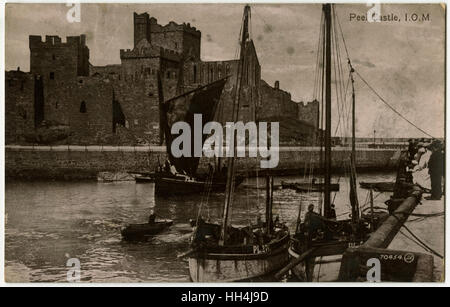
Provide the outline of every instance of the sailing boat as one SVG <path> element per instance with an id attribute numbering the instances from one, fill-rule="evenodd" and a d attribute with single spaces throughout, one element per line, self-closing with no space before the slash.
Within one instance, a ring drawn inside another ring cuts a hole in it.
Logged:
<path id="1" fill-rule="evenodd" d="M 183 256 L 188 256 L 190 276 L 193 282 L 224 282 L 260 279 L 275 272 L 281 268 L 288 262 L 289 229 L 284 225 L 272 220 L 273 188 L 273 178 L 267 177 L 266 186 L 266 218 L 265 223 L 261 222 L 242 228 L 237 228 L 230 225 L 231 213 L 233 201 L 235 173 L 235 155 L 227 158 L 227 168 L 228 172 L 222 220 L 221 224 L 206 223 L 202 218 L 198 217 L 193 236 L 190 251 Z M 238 74 L 236 80 L 236 92 L 233 107 L 233 122 L 237 120 L 238 116 L 242 76 L 244 69 L 244 56 L 249 37 L 248 29 L 250 13 L 250 8 L 247 4 L 244 10 Z M 236 154 L 236 141 L 233 146 Z"/>
<path id="2" fill-rule="evenodd" d="M 279 272 L 276 276 L 279 278 L 290 270 L 301 280 L 312 281 L 312 274 L 314 269 L 315 257 L 342 255 L 348 247 L 360 245 L 369 238 L 369 233 L 375 229 L 374 221 L 360 215 L 359 205 L 356 191 L 355 118 L 355 95 L 353 74 L 354 70 L 349 59 L 348 60 L 352 90 L 352 149 L 349 161 L 350 189 L 351 219 L 337 220 L 331 200 L 331 107 L 332 93 L 331 89 L 332 63 L 332 41 L 336 44 L 337 34 L 336 24 L 331 16 L 335 16 L 334 5 L 330 4 L 323 4 L 323 20 L 321 32 L 323 36 L 322 43 L 322 57 L 323 61 L 322 70 L 322 99 L 325 95 L 325 121 L 324 144 L 325 149 L 324 156 L 324 190 L 323 215 L 313 212 L 314 207 L 309 207 L 302 224 L 300 216 L 301 209 L 299 213 L 296 232 L 292 239 L 292 245 L 289 250 L 289 254 L 293 258 L 289 265 Z M 334 58 L 339 58 L 335 49 Z"/>
<path id="3" fill-rule="evenodd" d="M 194 127 L 194 114 L 198 114 L 202 115 L 202 126 L 213 119 L 219 100 L 228 77 L 226 77 L 184 93 L 168 100 L 164 101 L 162 89 L 161 78 L 158 73 L 158 83 L 160 102 L 160 116 L 161 130 L 166 141 L 166 148 L 169 159 L 159 169 L 155 174 L 153 178 L 155 182 L 155 194 L 164 196 L 217 191 L 224 191 L 226 187 L 226 169 L 218 170 L 211 170 L 206 176 L 202 176 L 197 173 L 200 157 L 195 157 L 192 149 L 189 157 L 174 157 L 171 150 L 172 143 L 177 136 L 176 134 L 171 134 L 171 129 L 173 124 L 180 121 L 186 122 L 190 127 Z M 240 184 L 244 180 L 244 176 L 238 176 L 235 181 L 236 186 Z M 208 136 L 207 135 L 202 134 L 202 146 Z M 191 134 L 191 144 L 194 144 L 194 133 Z"/>

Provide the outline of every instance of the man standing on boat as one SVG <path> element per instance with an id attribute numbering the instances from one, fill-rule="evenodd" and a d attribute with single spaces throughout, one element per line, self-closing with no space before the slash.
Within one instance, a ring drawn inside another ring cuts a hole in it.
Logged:
<path id="1" fill-rule="evenodd" d="M 304 225 L 306 226 L 306 229 L 308 233 L 308 241 L 311 241 L 318 232 L 322 229 L 323 223 L 322 218 L 318 213 L 314 212 L 314 206 L 315 205 L 311 204 L 308 207 L 308 211 L 305 215 Z"/>
<path id="2" fill-rule="evenodd" d="M 444 158 L 440 144 L 438 140 L 432 142 L 431 149 L 432 153 L 429 160 L 428 165 L 431 182 L 431 197 L 427 197 L 426 199 L 435 200 L 440 200 L 442 195 L 442 178 L 444 170 Z"/>
<path id="3" fill-rule="evenodd" d="M 149 217 L 148 223 L 150 224 L 154 224 L 156 219 L 156 216 L 153 212 Z"/>

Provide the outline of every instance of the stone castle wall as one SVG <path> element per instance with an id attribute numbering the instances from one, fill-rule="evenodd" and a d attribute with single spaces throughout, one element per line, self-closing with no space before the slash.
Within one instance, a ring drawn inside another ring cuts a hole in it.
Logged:
<path id="1" fill-rule="evenodd" d="M 319 102 L 315 100 L 310 102 L 305 103 L 301 102 L 297 103 L 297 119 L 304 122 L 309 123 L 317 129 L 319 128 Z"/>
<path id="2" fill-rule="evenodd" d="M 154 171 L 158 165 L 158 161 L 163 162 L 166 158 L 165 147 L 157 146 L 124 147 L 100 146 L 59 146 L 53 147 L 7 146 L 5 152 L 5 173 L 7 178 L 38 179 L 95 179 L 97 173 L 102 171 L 121 172 L 131 172 Z M 320 150 L 316 147 L 280 147 L 280 161 L 277 168 L 268 170 L 275 174 L 296 174 L 310 167 L 319 167 L 320 157 Z M 357 149 L 357 169 L 362 170 L 395 170 L 399 151 L 390 149 Z M 236 159 L 236 169 L 238 173 L 253 175 L 257 172 L 268 171 L 261 169 L 258 158 L 247 158 Z M 350 149 L 335 147 L 332 154 L 332 168 L 339 171 L 350 156 Z M 212 159 L 202 158 L 198 172 L 206 172 Z"/>
<path id="3" fill-rule="evenodd" d="M 17 143 L 17 136 L 34 130 L 34 91 L 35 81 L 33 76 L 20 71 L 14 71 L 5 73 L 5 140 L 6 144 Z"/>
<path id="4" fill-rule="evenodd" d="M 146 14 L 135 14 L 134 13 L 134 49 L 120 50 L 121 64 L 101 66 L 94 66 L 89 63 L 89 49 L 84 35 L 67 37 L 64 43 L 60 37 L 47 35 L 44 40 L 39 36 L 29 35 L 30 61 L 30 73 L 16 72 L 6 72 L 6 111 L 7 117 L 6 140 L 8 144 L 29 142 L 25 136 L 35 134 L 41 126 L 50 127 L 57 126 L 69 130 L 69 136 L 64 140 L 59 140 L 56 144 L 143 144 L 159 144 L 159 100 L 156 75 L 161 72 L 164 100 L 170 99 L 180 90 L 189 90 L 224 77 L 229 76 L 216 113 L 216 120 L 223 122 L 231 120 L 232 107 L 239 62 L 237 60 L 204 62 L 200 60 L 201 32 L 189 24 L 171 22 L 166 25 L 159 25 L 156 19 Z M 261 68 L 253 42 L 249 40 L 246 50 L 242 75 L 243 81 L 240 100 L 239 120 L 246 122 L 258 120 L 258 114 L 266 114 L 264 107 L 272 107 L 272 101 L 261 97 Z M 125 118 L 120 136 L 116 135 L 117 131 L 113 116 L 113 100 L 120 106 Z M 286 99 L 282 99 L 282 109 L 274 108 L 285 115 L 294 113 Z"/>

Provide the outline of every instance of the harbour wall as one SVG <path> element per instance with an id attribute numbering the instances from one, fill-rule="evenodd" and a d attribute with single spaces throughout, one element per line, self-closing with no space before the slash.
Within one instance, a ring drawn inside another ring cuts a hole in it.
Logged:
<path id="1" fill-rule="evenodd" d="M 158 165 L 159 160 L 162 164 L 166 158 L 166 150 L 164 146 L 138 146 L 134 147 L 116 146 L 30 146 L 9 145 L 5 147 L 5 174 L 7 178 L 32 180 L 37 179 L 74 180 L 95 179 L 98 172 L 108 171 L 113 172 L 141 172 L 154 171 Z M 275 175 L 282 175 L 297 174 L 311 168 L 318 170 L 320 163 L 320 147 L 280 147 L 279 154 L 279 162 L 277 167 L 273 169 L 260 169 L 260 158 L 245 157 L 236 159 L 237 167 L 237 172 L 253 176 L 258 173 L 261 175 L 268 172 Z M 358 171 L 386 171 L 395 169 L 399 151 L 394 149 L 380 149 L 358 148 L 356 153 L 357 167 Z M 350 147 L 334 147 L 332 153 L 332 168 L 337 171 L 343 171 L 348 165 L 350 154 Z M 210 163 L 214 163 L 213 158 L 202 158 L 200 163 L 199 172 L 206 171 Z"/>

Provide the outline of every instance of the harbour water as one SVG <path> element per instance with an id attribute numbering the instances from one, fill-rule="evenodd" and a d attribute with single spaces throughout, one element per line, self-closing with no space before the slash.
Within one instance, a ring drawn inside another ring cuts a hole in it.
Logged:
<path id="1" fill-rule="evenodd" d="M 223 194 L 185 196 L 181 198 L 154 198 L 154 184 L 136 184 L 132 182 L 100 183 L 94 182 L 6 182 L 5 276 L 8 282 L 66 282 L 68 269 L 66 265 L 68 258 L 79 258 L 81 265 L 81 281 L 88 282 L 189 282 L 187 261 L 176 256 L 188 249 L 191 230 L 189 219 L 195 219 L 200 209 L 204 218 L 216 221 L 220 219 L 223 206 Z M 255 222 L 258 215 L 264 218 L 265 199 L 264 178 L 250 178 L 236 190 L 232 219 L 234 225 L 247 225 L 251 222 Z M 304 214 L 309 203 L 318 204 L 320 193 L 300 194 L 292 190 L 274 190 L 274 213 L 294 231 L 300 204 Z M 121 240 L 120 229 L 128 223 L 145 223 L 152 210 L 159 217 L 174 219 L 174 224 L 169 230 L 144 243 L 128 243 Z M 350 207 L 348 200 L 348 179 L 335 177 L 332 182 L 340 182 L 340 190 L 333 197 L 339 219 L 347 218 Z M 368 174 L 359 174 L 358 181 L 394 181 L 394 174 L 390 173 Z M 379 205 L 389 198 L 389 193 L 375 193 L 375 204 Z M 361 207 L 368 204 L 367 190 L 358 189 Z M 274 184 L 279 184 L 281 180 L 292 181 L 303 181 L 308 179 L 301 177 L 277 177 Z M 263 189 L 255 189 L 256 185 Z"/>

